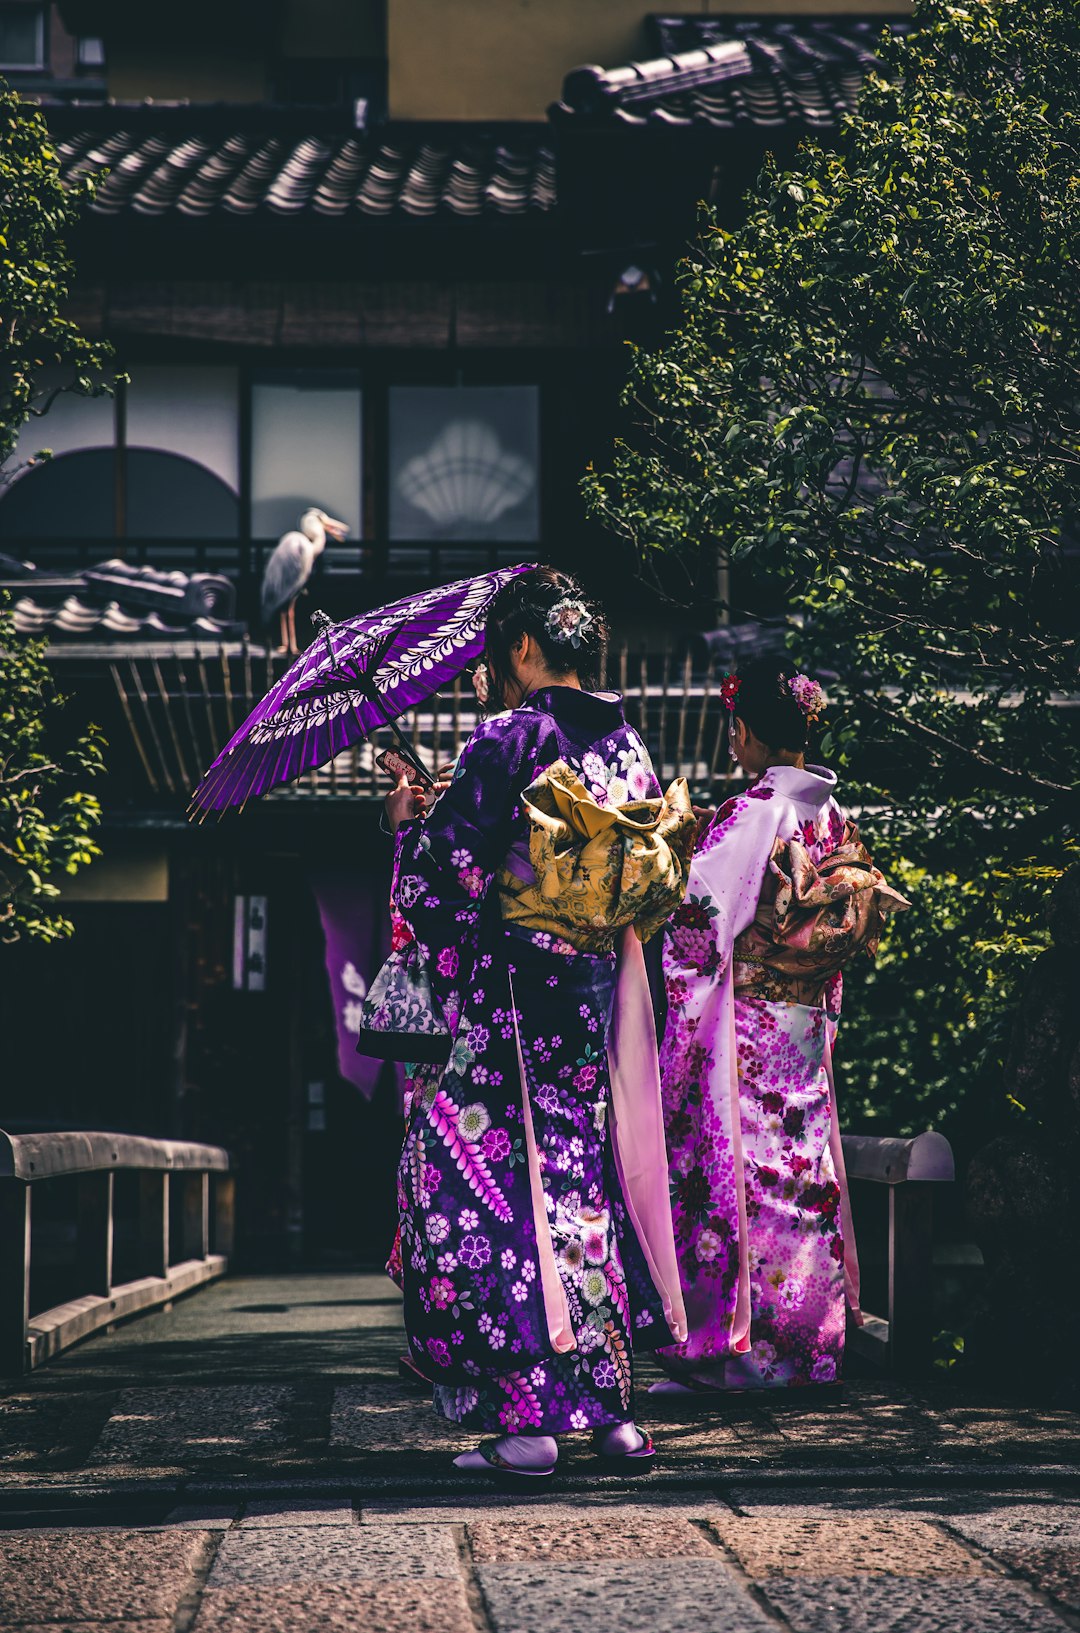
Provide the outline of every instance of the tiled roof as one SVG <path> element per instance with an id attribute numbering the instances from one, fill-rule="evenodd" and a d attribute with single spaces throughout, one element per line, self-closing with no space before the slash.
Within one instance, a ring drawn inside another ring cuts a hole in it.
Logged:
<path id="1" fill-rule="evenodd" d="M 9 592 L 16 628 L 22 635 L 72 639 L 215 640 L 238 637 L 246 627 L 234 619 L 235 591 L 231 581 L 218 574 L 166 572 L 113 560 L 70 574 L 48 573 L 0 556 L 0 588 Z"/>
<path id="2" fill-rule="evenodd" d="M 102 218 L 128 214 L 145 217 L 289 217 L 308 211 L 324 217 L 472 218 L 488 216 L 520 216 L 551 210 L 555 202 L 555 160 L 540 126 L 503 137 L 474 127 L 458 135 L 390 127 L 371 134 L 343 131 L 304 134 L 272 127 L 223 128 L 220 116 L 201 122 L 198 108 L 188 109 L 184 126 L 171 118 L 155 128 L 142 108 L 128 121 L 122 108 L 111 110 L 112 126 L 77 129 L 56 141 L 63 174 L 71 178 L 108 168 L 90 212 Z"/>
<path id="3" fill-rule="evenodd" d="M 645 126 L 649 124 L 717 129 L 802 127 L 810 131 L 834 128 L 853 107 L 866 73 L 875 65 L 877 45 L 885 27 L 901 32 L 907 24 L 884 17 L 659 16 L 647 20 L 657 58 L 608 70 L 588 67 L 575 70 L 565 81 L 562 101 L 551 110 L 556 119 Z"/>

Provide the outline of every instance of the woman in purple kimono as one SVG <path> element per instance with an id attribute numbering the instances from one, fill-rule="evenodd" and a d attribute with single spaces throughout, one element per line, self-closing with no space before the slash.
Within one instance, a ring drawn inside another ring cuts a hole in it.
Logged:
<path id="1" fill-rule="evenodd" d="M 885 914 L 909 905 L 885 883 L 833 796 L 837 778 L 830 771 L 804 763 L 809 726 L 825 703 L 819 686 L 785 660 L 758 660 L 724 682 L 731 753 L 751 781 L 747 791 L 721 805 L 698 844 L 685 900 L 670 921 L 663 949 L 668 1013 L 661 1063 L 675 1233 L 689 1326 L 688 1338 L 659 1357 L 672 1377 L 652 1387 L 660 1392 L 833 1383 L 840 1373 L 845 1336 L 845 1295 L 858 1320 L 858 1275 L 830 1062 L 840 1005 L 842 966 L 860 950 L 875 952 Z"/>
<path id="2" fill-rule="evenodd" d="M 407 786 L 387 796 L 388 820 L 398 834 L 394 896 L 450 1030 L 450 1061 L 418 1068 L 398 1176 L 406 1334 L 414 1360 L 436 1379 L 434 1402 L 442 1416 L 493 1437 L 456 1460 L 458 1467 L 534 1480 L 552 1473 L 563 1432 L 592 1430 L 598 1454 L 632 1471 L 648 1465 L 653 1445 L 633 1426 L 633 1353 L 686 1336 L 668 1199 L 655 1034 L 638 933 L 650 933 L 680 901 L 695 822 L 682 784 L 662 799 L 645 746 L 625 720 L 618 696 L 583 689 L 598 672 L 605 633 L 601 615 L 567 576 L 544 567 L 511 580 L 492 609 L 485 640 L 492 696 L 508 710 L 482 722 L 463 751 L 451 786 L 420 821 Z"/>

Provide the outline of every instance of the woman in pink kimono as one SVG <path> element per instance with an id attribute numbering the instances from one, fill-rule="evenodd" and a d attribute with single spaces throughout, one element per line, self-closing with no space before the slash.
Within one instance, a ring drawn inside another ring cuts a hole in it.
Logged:
<path id="1" fill-rule="evenodd" d="M 844 1347 L 846 1302 L 858 1317 L 858 1274 L 830 1063 L 841 997 L 841 968 L 860 948 L 873 955 L 886 913 L 909 905 L 886 884 L 834 798 L 835 774 L 804 762 L 809 727 L 825 704 L 820 687 L 785 660 L 757 660 L 724 682 L 731 753 L 751 785 L 718 809 L 697 846 L 684 902 L 670 920 L 663 949 L 668 1016 L 661 1065 L 675 1235 L 689 1330 L 687 1340 L 658 1353 L 669 1375 L 655 1390 L 755 1388 L 830 1383 L 839 1377 Z"/>

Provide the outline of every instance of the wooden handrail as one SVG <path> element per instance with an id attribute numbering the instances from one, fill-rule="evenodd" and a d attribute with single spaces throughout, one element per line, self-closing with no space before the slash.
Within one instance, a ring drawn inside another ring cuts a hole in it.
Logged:
<path id="1" fill-rule="evenodd" d="M 182 1170 L 225 1172 L 230 1168 L 229 1154 L 223 1148 L 189 1142 L 159 1140 L 119 1133 L 83 1132 L 34 1133 L 13 1136 L 0 1129 L 0 1179 L 13 1178 L 30 1182 L 68 1174 L 129 1169 L 169 1171 Z"/>
<path id="2" fill-rule="evenodd" d="M 848 1179 L 863 1179 L 893 1185 L 909 1181 L 947 1182 L 955 1179 L 955 1168 L 952 1150 L 948 1140 L 939 1133 L 929 1131 L 909 1138 L 843 1135 L 842 1142 Z"/>
<path id="3" fill-rule="evenodd" d="M 10 1135 L 0 1129 L 0 1374 L 21 1375 L 85 1336 L 128 1316 L 168 1304 L 172 1299 L 225 1273 L 234 1244 L 235 1183 L 228 1152 L 217 1146 L 89 1131 Z M 73 1176 L 77 1189 L 76 1264 L 81 1297 L 38 1313 L 30 1309 L 32 1187 L 38 1181 Z M 144 1275 L 121 1285 L 113 1285 L 114 1175 L 122 1170 L 139 1174 L 138 1255 Z M 171 1253 L 170 1190 L 174 1179 L 181 1188 L 181 1226 L 178 1256 Z"/>

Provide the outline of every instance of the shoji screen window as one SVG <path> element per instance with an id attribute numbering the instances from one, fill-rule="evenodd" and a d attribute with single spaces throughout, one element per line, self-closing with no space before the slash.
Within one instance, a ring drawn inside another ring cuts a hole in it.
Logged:
<path id="1" fill-rule="evenodd" d="M 292 371 L 260 376 L 253 381 L 251 437 L 252 538 L 271 544 L 284 533 L 298 527 L 302 514 L 310 508 L 318 508 L 349 527 L 349 538 L 343 543 L 327 542 L 323 571 L 356 571 L 360 560 L 356 542 L 362 531 L 362 404 L 359 377 L 351 371 Z"/>

